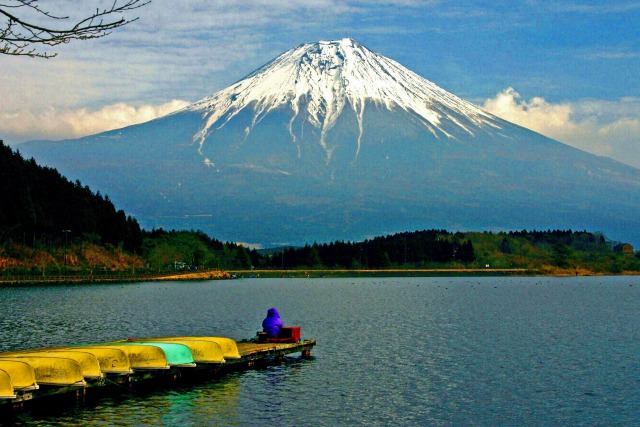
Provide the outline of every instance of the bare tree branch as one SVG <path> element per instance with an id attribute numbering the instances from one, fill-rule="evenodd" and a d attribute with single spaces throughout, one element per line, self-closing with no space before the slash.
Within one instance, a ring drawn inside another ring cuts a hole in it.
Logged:
<path id="1" fill-rule="evenodd" d="M 98 9 L 92 14 L 80 20 L 71 26 L 57 28 L 57 23 L 68 20 L 69 16 L 56 16 L 40 7 L 37 0 L 11 0 L 13 3 L 0 3 L 0 19 L 4 19 L 4 22 L 0 21 L 0 54 L 47 58 L 55 57 L 58 53 L 50 53 L 43 49 L 43 46 L 55 46 L 67 43 L 73 40 L 83 40 L 100 38 L 110 34 L 112 30 L 121 27 L 137 20 L 139 18 L 127 19 L 122 16 L 124 13 L 147 5 L 152 0 L 122 0 L 114 0 L 110 8 Z M 26 9 L 46 18 L 46 24 L 35 24 L 19 16 Z"/>

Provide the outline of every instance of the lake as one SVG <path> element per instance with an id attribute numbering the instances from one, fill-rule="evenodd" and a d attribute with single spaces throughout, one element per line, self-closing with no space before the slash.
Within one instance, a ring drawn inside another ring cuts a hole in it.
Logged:
<path id="1" fill-rule="evenodd" d="M 254 337 L 268 308 L 277 306 L 286 325 L 301 325 L 303 338 L 318 340 L 310 360 L 288 359 L 285 363 L 176 389 L 125 393 L 75 406 L 21 414 L 11 421 L 16 425 L 149 425 L 170 426 L 325 425 L 508 426 L 535 425 L 638 425 L 640 421 L 640 277 L 420 278 L 258 279 L 193 282 L 159 282 L 107 285 L 85 285 L 0 289 L 0 351 L 105 341 L 133 337 L 181 335 L 217 335 L 240 339 Z"/>

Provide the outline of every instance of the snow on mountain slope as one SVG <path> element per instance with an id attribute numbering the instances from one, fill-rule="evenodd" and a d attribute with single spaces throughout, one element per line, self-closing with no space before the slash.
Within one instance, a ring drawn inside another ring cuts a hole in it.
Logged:
<path id="1" fill-rule="evenodd" d="M 363 132 L 363 120 L 366 105 L 371 102 L 388 110 L 399 108 L 415 114 L 424 127 L 437 137 L 453 137 L 447 130 L 450 125 L 456 126 L 473 136 L 474 130 L 469 124 L 477 127 L 488 126 L 499 128 L 501 123 L 495 117 L 476 106 L 453 95 L 394 61 L 371 51 L 351 39 L 346 38 L 338 41 L 324 41 L 302 45 L 286 52 L 242 80 L 221 91 L 190 106 L 186 110 L 202 112 L 207 121 L 194 138 L 201 148 L 209 135 L 224 126 L 242 110 L 250 107 L 253 111 L 252 123 L 245 131 L 247 135 L 269 113 L 278 108 L 289 107 L 292 113 L 288 128 L 292 141 L 296 144 L 298 138 L 291 127 L 300 114 L 304 113 L 307 121 L 320 130 L 320 143 L 326 155 L 326 162 L 330 163 L 333 150 L 326 142 L 327 132 L 331 130 L 345 108 L 351 108 L 356 115 L 359 127 L 357 142 L 356 157 L 360 151 Z"/>

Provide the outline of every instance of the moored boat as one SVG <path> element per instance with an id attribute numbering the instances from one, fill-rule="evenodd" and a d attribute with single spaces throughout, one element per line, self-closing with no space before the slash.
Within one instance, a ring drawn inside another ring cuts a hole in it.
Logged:
<path id="1" fill-rule="evenodd" d="M 11 379 L 10 375 L 5 371 L 0 369 L 0 399 L 14 399 L 17 397 L 14 390 Z"/>
<path id="2" fill-rule="evenodd" d="M 142 345 L 131 345 L 134 343 L 106 343 L 104 344 L 93 344 L 80 347 L 83 349 L 98 349 L 109 348 L 119 350 L 125 353 L 129 361 L 130 368 L 134 370 L 163 370 L 170 369 L 166 356 L 163 350 L 158 347 Z"/>
<path id="3" fill-rule="evenodd" d="M 77 348 L 72 347 L 64 349 L 67 351 L 90 353 L 95 356 L 99 362 L 102 373 L 107 374 L 124 375 L 132 373 L 132 371 L 127 354 L 123 350 L 115 348 L 99 347 L 79 347 Z"/>
<path id="4" fill-rule="evenodd" d="M 39 355 L 25 356 L 27 355 L 15 356 L 6 356 L 2 355 L 2 360 L 25 362 L 29 364 L 34 370 L 36 381 L 39 385 L 68 386 L 87 386 L 80 364 L 75 360 L 69 358 Z"/>
<path id="5" fill-rule="evenodd" d="M 104 377 L 98 359 L 92 354 L 88 352 L 63 349 L 44 350 L 12 352 L 10 353 L 3 353 L 2 356 L 16 357 L 31 356 L 46 356 L 66 358 L 74 360 L 80 365 L 84 378 L 89 379 L 99 379 Z"/>
<path id="6" fill-rule="evenodd" d="M 13 389 L 19 391 L 26 391 L 37 390 L 39 387 L 36 381 L 36 378 L 34 370 L 28 363 L 24 361 L 6 360 L 0 359 L 0 369 L 8 373 L 11 378 Z"/>
<path id="7" fill-rule="evenodd" d="M 142 339 L 135 339 L 131 342 L 138 343 L 147 343 L 151 342 L 166 343 L 173 343 L 187 346 L 191 352 L 195 363 L 205 363 L 218 364 L 225 363 L 225 360 L 221 346 L 217 343 L 212 341 L 199 339 L 196 337 L 191 338 L 164 338 Z"/>

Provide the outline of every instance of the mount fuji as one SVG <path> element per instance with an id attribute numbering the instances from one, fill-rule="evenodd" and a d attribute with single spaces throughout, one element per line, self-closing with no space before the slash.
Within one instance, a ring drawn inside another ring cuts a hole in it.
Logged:
<path id="1" fill-rule="evenodd" d="M 377 235 L 428 228 L 444 228 L 449 230 L 580 229 L 603 232 L 610 238 L 640 243 L 640 170 L 615 161 L 583 152 L 501 119 L 448 92 L 392 60 L 370 50 L 351 39 L 304 44 L 286 52 L 238 82 L 179 111 L 145 123 L 74 140 L 28 142 L 19 146 L 21 153 L 105 194 L 144 226 L 202 230 L 219 239 L 262 244 L 266 246 L 336 240 L 358 240 Z"/>

